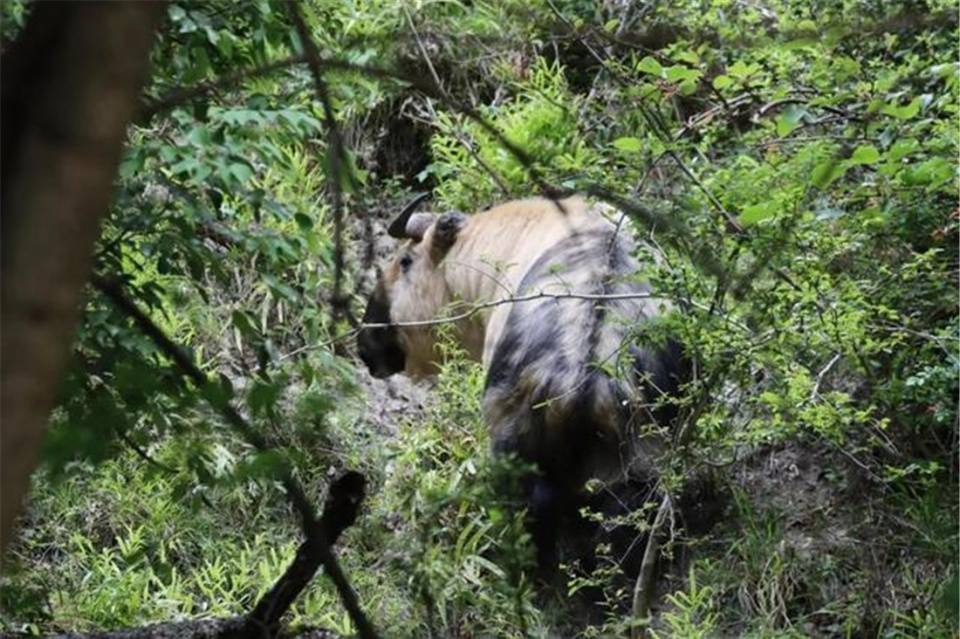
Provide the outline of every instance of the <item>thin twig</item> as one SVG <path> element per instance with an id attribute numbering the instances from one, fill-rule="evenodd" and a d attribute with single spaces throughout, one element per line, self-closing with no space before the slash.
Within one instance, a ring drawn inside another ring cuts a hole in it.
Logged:
<path id="1" fill-rule="evenodd" d="M 430 320 L 389 323 L 362 323 L 351 329 L 320 343 L 305 345 L 295 349 L 278 357 L 279 362 L 303 353 L 323 349 L 353 337 L 364 329 L 372 328 L 436 326 L 455 322 L 467 319 L 481 310 L 494 306 L 511 303 L 520 303 L 544 298 L 565 299 L 580 299 L 596 301 L 627 299 L 635 299 L 654 298 L 660 296 L 650 293 L 634 294 L 600 294 L 592 295 L 570 294 L 535 294 L 525 297 L 510 297 L 483 304 L 473 306 L 470 310 L 457 315 Z M 752 332 L 749 327 L 726 315 L 724 321 L 746 333 Z M 692 300 L 685 300 L 689 305 L 709 313 L 711 308 L 706 305 Z"/>
<path id="2" fill-rule="evenodd" d="M 826 375 L 841 358 L 841 353 L 837 353 L 818 374 L 815 384 L 812 390 L 808 401 L 812 401 L 815 399 L 819 392 L 820 387 Z"/>
<path id="3" fill-rule="evenodd" d="M 455 123 L 450 127 L 449 131 L 477 163 L 480 167 L 496 184 L 505 197 L 510 197 L 511 192 L 504 180 L 490 164 L 483 159 L 469 139 L 463 134 L 458 125 L 460 123 Z M 430 126 L 437 127 L 438 117 L 432 103 L 432 98 L 428 97 L 424 100 L 427 113 L 424 117 L 418 114 L 412 114 L 408 116 L 416 121 Z"/>
<path id="4" fill-rule="evenodd" d="M 670 514 L 672 519 L 672 503 L 668 492 L 664 491 L 658 511 L 653 524 L 648 534 L 648 539 L 633 593 L 632 612 L 635 622 L 647 622 L 653 595 L 653 585 L 655 569 L 659 554 L 659 543 L 660 531 Z M 633 639 L 645 639 L 647 635 L 647 624 L 634 626 Z"/>
<path id="5" fill-rule="evenodd" d="M 675 151 L 668 149 L 667 152 L 681 170 L 688 178 L 707 198 L 724 219 L 728 230 L 733 233 L 739 235 L 744 233 L 744 229 L 740 223 L 723 205 L 719 200 L 706 186 L 686 165 Z"/>
<path id="6" fill-rule="evenodd" d="M 144 450 L 122 430 L 118 428 L 115 431 L 118 437 L 134 451 L 138 456 L 149 464 L 169 474 L 173 475 L 178 474 L 178 470 L 155 459 Z"/>
<path id="7" fill-rule="evenodd" d="M 570 299 L 601 301 L 610 300 L 645 299 L 657 297 L 654 293 L 596 294 L 554 293 L 539 292 L 531 295 L 506 298 L 484 303 L 475 304 L 467 311 L 440 319 L 385 323 L 371 323 L 360 325 L 364 328 L 415 327 L 421 327 L 432 326 L 455 322 L 470 318 L 482 310 L 506 304 L 519 303 L 543 299 L 551 299 L 555 300 Z"/>
<path id="8" fill-rule="evenodd" d="M 442 90 L 442 86 L 441 81 L 431 61 L 424 44 L 413 22 L 412 17 L 405 3 L 401 3 L 401 8 L 404 14 L 417 43 L 422 56 L 438 88 Z"/>
<path id="9" fill-rule="evenodd" d="M 451 132 L 455 137 L 481 167 L 494 181 L 505 196 L 510 196 L 510 189 L 496 171 L 484 160 L 466 137 L 458 129 L 455 124 Z M 438 91 L 442 93 L 449 102 L 449 97 L 446 92 L 432 62 L 406 5 L 401 3 L 401 8 L 417 43 L 421 55 L 430 72 Z M 433 123 L 437 121 L 437 116 L 429 96 L 426 101 L 426 105 Z"/>

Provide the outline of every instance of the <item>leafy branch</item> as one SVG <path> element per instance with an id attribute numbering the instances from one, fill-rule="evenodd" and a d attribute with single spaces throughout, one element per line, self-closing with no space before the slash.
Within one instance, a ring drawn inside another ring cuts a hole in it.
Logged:
<path id="1" fill-rule="evenodd" d="M 245 80 L 271 74 L 279 70 L 300 64 L 306 61 L 306 57 L 302 55 L 293 55 L 255 67 L 244 69 L 210 80 L 202 81 L 190 86 L 171 91 L 155 99 L 146 101 L 140 109 L 139 120 L 141 125 L 146 124 L 155 116 L 188 102 L 218 91 L 236 86 Z"/>

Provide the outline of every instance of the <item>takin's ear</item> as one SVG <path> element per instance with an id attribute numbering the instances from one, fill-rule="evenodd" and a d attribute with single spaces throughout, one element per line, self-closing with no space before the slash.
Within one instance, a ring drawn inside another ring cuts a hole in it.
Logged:
<path id="1" fill-rule="evenodd" d="M 465 225 L 467 221 L 467 216 L 460 212 L 452 211 L 443 214 L 437 219 L 434 230 L 431 242 L 430 251 L 431 258 L 435 263 L 439 263 L 444 257 L 449 249 L 455 242 L 461 230 Z"/>

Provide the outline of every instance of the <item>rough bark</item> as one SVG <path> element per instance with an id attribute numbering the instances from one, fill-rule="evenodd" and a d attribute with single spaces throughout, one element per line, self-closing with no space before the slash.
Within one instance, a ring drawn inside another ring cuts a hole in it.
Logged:
<path id="1" fill-rule="evenodd" d="M 23 33 L 3 55 L 0 94 L 2 125 L 0 217 L 0 287 L 2 291 L 0 365 L 0 551 L 6 546 L 38 456 L 69 353 L 101 218 L 107 210 L 126 129 L 134 114 L 149 65 L 149 51 L 166 4 L 155 2 L 106 2 L 58 3 L 36 3 Z"/>

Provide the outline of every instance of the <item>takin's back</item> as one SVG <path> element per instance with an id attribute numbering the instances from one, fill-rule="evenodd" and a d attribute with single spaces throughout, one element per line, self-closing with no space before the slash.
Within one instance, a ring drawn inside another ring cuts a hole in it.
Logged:
<path id="1" fill-rule="evenodd" d="M 594 211 L 589 224 L 582 224 L 542 250 L 525 268 L 514 291 L 518 297 L 545 296 L 505 307 L 496 331 L 487 335 L 489 351 L 483 409 L 497 452 L 516 452 L 522 458 L 537 464 L 544 473 L 574 491 L 589 477 L 613 478 L 637 464 L 648 468 L 655 450 L 654 438 L 641 437 L 641 425 L 670 419 L 670 410 L 654 408 L 662 393 L 674 394 L 682 380 L 682 357 L 678 344 L 643 345 L 639 333 L 646 320 L 665 311 L 665 301 L 651 297 L 648 286 L 636 280 L 637 265 L 631 253 L 634 248 L 624 232 Z"/>

